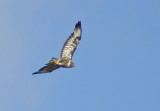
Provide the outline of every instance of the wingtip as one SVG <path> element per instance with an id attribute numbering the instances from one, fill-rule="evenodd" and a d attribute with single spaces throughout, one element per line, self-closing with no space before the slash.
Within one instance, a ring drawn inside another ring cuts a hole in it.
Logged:
<path id="1" fill-rule="evenodd" d="M 38 72 L 34 72 L 34 73 L 31 74 L 33 75 L 38 74 Z"/>
<path id="2" fill-rule="evenodd" d="M 76 28 L 80 27 L 81 29 L 81 21 L 78 21 L 75 26 L 75 28 Z"/>

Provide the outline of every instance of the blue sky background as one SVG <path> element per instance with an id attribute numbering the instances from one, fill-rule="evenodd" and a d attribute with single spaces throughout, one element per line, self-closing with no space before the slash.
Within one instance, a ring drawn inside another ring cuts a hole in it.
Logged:
<path id="1" fill-rule="evenodd" d="M 0 0 L 0 70 L 0 111 L 160 111 L 160 0 L 80 0 L 82 1 L 74 0 Z M 72 32 L 77 21 L 82 21 L 82 39 L 74 55 L 73 60 L 77 65 L 75 68 L 65 69 L 59 69 L 51 73 L 39 75 L 33 75 L 31 74 L 44 66 L 53 57 L 59 57 L 62 46 L 64 42 Z"/>

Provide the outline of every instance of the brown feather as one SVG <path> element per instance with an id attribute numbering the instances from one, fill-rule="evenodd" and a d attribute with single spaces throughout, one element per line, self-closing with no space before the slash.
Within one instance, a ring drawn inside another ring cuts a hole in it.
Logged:
<path id="1" fill-rule="evenodd" d="M 47 65 L 43 67 L 38 71 L 32 74 L 39 74 L 43 73 L 52 72 L 52 71 L 57 69 L 61 67 L 65 67 L 70 68 L 68 67 L 73 67 L 76 65 L 71 61 L 73 60 L 71 60 L 76 49 L 78 45 L 80 40 L 81 40 L 81 35 L 82 31 L 81 26 L 81 22 L 79 21 L 75 26 L 74 32 L 73 32 L 65 42 L 62 49 L 60 59 L 52 58 Z"/>
<path id="2" fill-rule="evenodd" d="M 40 70 L 32 74 L 38 74 L 43 73 L 52 72 L 52 71 L 57 69 L 61 66 L 58 66 L 55 62 L 55 60 L 57 59 L 53 58 L 49 61 L 48 65 L 47 63 L 46 66 L 45 66 L 40 69 L 38 69 Z"/>
<path id="3" fill-rule="evenodd" d="M 74 32 L 73 32 L 65 42 L 62 49 L 61 54 L 62 55 L 59 57 L 64 58 L 72 59 L 72 57 L 78 45 L 80 40 L 81 40 L 81 35 L 82 31 L 81 26 L 81 22 L 79 21 L 75 26 Z"/>

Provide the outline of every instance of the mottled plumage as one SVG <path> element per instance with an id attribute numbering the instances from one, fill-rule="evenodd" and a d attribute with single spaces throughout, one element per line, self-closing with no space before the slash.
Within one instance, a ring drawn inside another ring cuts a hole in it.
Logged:
<path id="1" fill-rule="evenodd" d="M 47 65 L 43 67 L 38 71 L 32 74 L 37 74 L 51 72 L 54 70 L 55 70 L 61 67 L 68 68 L 74 67 L 76 65 L 72 62 L 72 58 L 75 51 L 78 45 L 80 40 L 81 40 L 81 35 L 82 31 L 81 26 L 81 22 L 79 21 L 75 26 L 74 32 L 73 32 L 65 42 L 61 51 L 60 59 L 54 58 L 51 59 L 48 64 L 45 64 Z"/>

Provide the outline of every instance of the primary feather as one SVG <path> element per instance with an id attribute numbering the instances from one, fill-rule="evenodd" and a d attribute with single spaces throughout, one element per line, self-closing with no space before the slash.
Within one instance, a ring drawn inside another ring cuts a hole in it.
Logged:
<path id="1" fill-rule="evenodd" d="M 65 58 L 72 59 L 72 57 L 78 45 L 80 40 L 81 40 L 81 33 L 82 31 L 81 26 L 81 22 L 78 22 L 75 26 L 74 32 L 71 34 L 64 44 L 64 45 L 61 52 L 61 58 Z"/>

